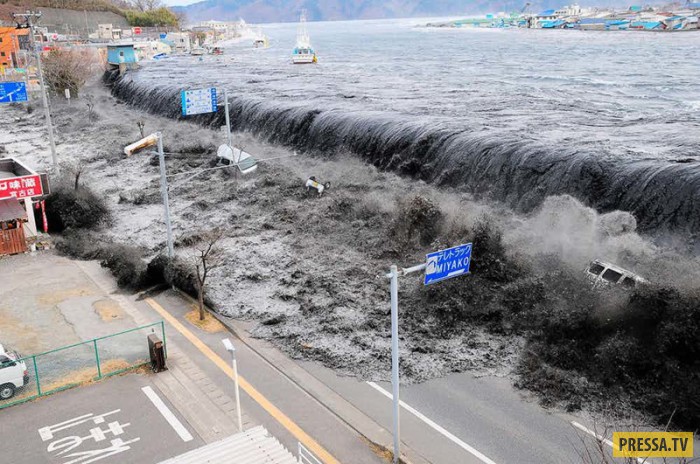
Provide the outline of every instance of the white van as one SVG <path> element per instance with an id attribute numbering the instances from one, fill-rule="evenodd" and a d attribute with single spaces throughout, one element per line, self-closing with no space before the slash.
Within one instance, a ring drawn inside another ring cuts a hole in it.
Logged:
<path id="1" fill-rule="evenodd" d="M 594 288 L 598 288 L 613 285 L 619 285 L 624 288 L 633 289 L 641 284 L 648 283 L 647 280 L 630 271 L 624 269 L 612 264 L 598 260 L 594 260 L 589 265 L 585 271 Z"/>
<path id="2" fill-rule="evenodd" d="M 7 400 L 13 397 L 16 391 L 26 385 L 29 381 L 29 377 L 26 365 L 24 361 L 17 361 L 22 358 L 17 352 L 1 345 L 0 346 L 0 400 Z"/>

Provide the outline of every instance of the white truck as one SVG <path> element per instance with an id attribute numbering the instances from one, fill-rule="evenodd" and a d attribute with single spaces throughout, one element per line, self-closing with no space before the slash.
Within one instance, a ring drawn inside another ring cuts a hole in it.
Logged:
<path id="1" fill-rule="evenodd" d="M 16 391 L 28 384 L 29 376 L 25 362 L 21 360 L 21 356 L 15 351 L 7 347 L 0 344 L 0 400 L 7 400 L 13 397 Z"/>

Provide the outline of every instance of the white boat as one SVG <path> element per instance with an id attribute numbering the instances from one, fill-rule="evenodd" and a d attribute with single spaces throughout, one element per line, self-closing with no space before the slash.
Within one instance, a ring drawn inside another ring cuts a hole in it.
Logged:
<path id="1" fill-rule="evenodd" d="M 261 28 L 258 28 L 253 43 L 253 47 L 256 48 L 268 48 L 269 46 L 269 42 L 267 36 L 263 33 Z"/>
<path id="2" fill-rule="evenodd" d="M 306 29 L 306 18 L 305 11 L 301 12 L 300 22 L 297 33 L 296 46 L 293 51 L 292 58 L 292 62 L 295 64 L 306 64 L 317 63 L 318 59 L 316 53 L 311 45 L 310 38 Z"/>
<path id="3" fill-rule="evenodd" d="M 194 47 L 193 49 L 192 47 L 190 54 L 194 56 L 199 56 L 204 55 L 206 51 L 205 50 L 203 47 Z"/>

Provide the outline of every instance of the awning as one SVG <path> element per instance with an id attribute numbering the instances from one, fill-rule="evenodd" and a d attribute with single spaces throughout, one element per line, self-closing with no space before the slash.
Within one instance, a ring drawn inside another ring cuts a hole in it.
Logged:
<path id="1" fill-rule="evenodd" d="M 4 222 L 17 219 L 27 219 L 27 215 L 26 210 L 22 207 L 17 199 L 13 198 L 6 199 L 0 200 L 0 222 Z"/>

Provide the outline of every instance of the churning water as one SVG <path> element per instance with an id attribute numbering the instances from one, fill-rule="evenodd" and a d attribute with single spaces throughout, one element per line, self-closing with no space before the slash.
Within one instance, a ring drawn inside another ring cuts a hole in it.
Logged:
<path id="1" fill-rule="evenodd" d="M 265 26 L 272 47 L 264 50 L 253 49 L 250 41 L 226 45 L 225 56 L 175 57 L 147 64 L 114 83 L 113 92 L 122 99 L 155 112 L 179 118 L 179 89 L 212 86 L 229 89 L 233 127 L 250 131 L 270 141 L 312 151 L 350 151 L 376 165 L 432 182 L 494 197 L 524 211 L 538 206 L 547 195 L 569 193 L 602 212 L 617 209 L 633 212 L 643 230 L 696 231 L 700 225 L 700 155 L 700 65 L 697 60 L 700 34 L 568 31 L 433 29 L 415 27 L 417 20 L 309 23 L 308 29 L 320 60 L 318 65 L 291 65 L 290 56 L 295 40 L 295 24 Z M 222 124 L 222 113 L 198 117 L 203 124 Z"/>

